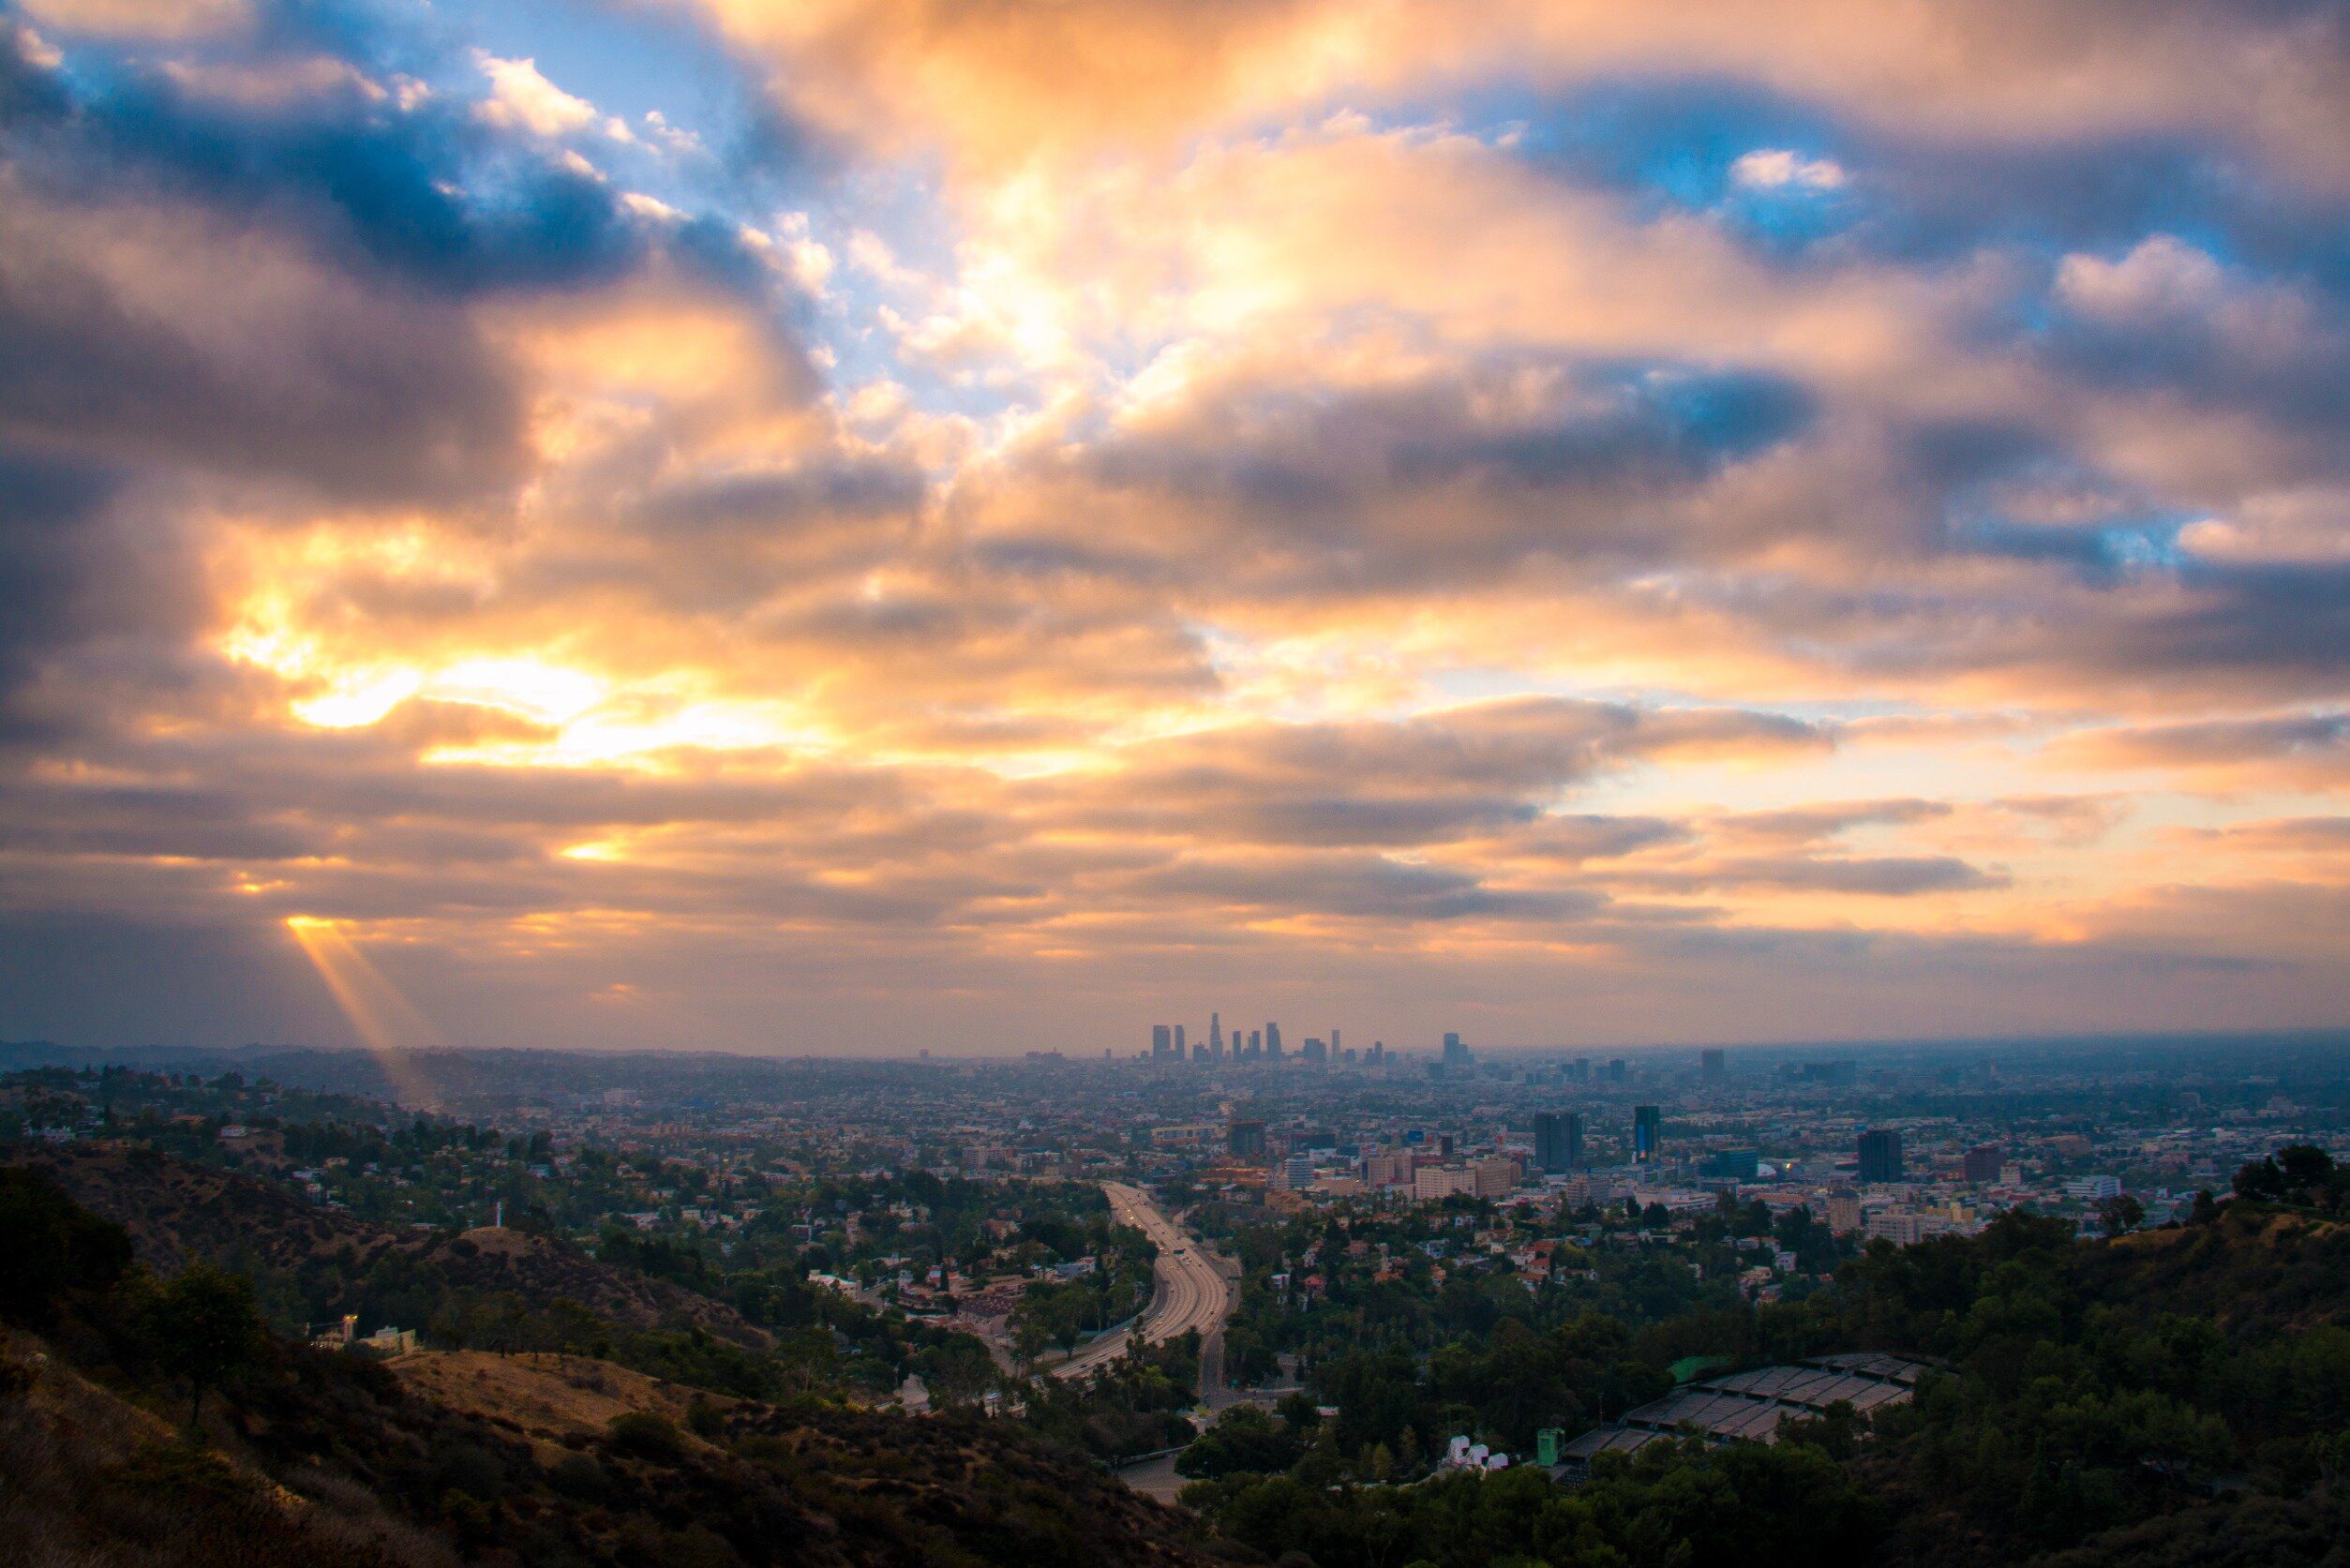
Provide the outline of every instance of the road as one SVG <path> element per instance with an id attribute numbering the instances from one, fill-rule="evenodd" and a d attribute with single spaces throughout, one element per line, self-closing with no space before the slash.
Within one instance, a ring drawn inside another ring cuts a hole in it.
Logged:
<path id="1" fill-rule="evenodd" d="M 1195 1329 L 1202 1336 L 1201 1380 L 1203 1393 L 1215 1393 L 1221 1381 L 1221 1325 L 1235 1304 L 1235 1289 L 1217 1259 L 1159 1209 L 1143 1190 L 1121 1183 L 1103 1183 L 1116 1222 L 1142 1230 L 1158 1247 L 1152 1299 L 1136 1322 L 1102 1337 L 1051 1370 L 1054 1377 L 1078 1376 L 1119 1356 L 1134 1334 L 1157 1343 Z"/>

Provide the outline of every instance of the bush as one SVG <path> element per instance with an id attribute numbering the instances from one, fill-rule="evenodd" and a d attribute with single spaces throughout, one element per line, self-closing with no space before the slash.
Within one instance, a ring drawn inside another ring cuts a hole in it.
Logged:
<path id="1" fill-rule="evenodd" d="M 683 1440 L 675 1426 L 664 1417 L 645 1412 L 628 1412 L 613 1418 L 607 1426 L 607 1443 L 613 1452 L 671 1466 L 682 1460 L 685 1450 Z"/>
<path id="2" fill-rule="evenodd" d="M 601 1465 L 590 1455 L 574 1453 L 567 1455 L 547 1471 L 547 1482 L 550 1487 L 561 1495 L 591 1504 L 603 1501 L 608 1489 L 608 1480 Z"/>

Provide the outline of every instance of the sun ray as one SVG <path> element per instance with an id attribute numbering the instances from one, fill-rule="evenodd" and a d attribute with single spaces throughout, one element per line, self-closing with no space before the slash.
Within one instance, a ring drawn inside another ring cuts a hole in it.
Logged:
<path id="1" fill-rule="evenodd" d="M 362 1041 L 384 1071 L 400 1100 L 412 1106 L 428 1107 L 434 1098 L 418 1060 L 418 1051 L 446 1044 L 435 1027 L 362 953 L 335 920 L 312 916 L 291 916 L 284 922 Z"/>

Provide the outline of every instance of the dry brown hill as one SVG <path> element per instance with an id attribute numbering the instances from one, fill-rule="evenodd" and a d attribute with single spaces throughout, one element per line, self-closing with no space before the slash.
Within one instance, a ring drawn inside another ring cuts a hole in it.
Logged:
<path id="1" fill-rule="evenodd" d="M 745 1346 L 765 1346 L 768 1337 L 731 1307 L 663 1281 L 598 1262 L 569 1244 L 509 1230 L 402 1231 L 307 1203 L 285 1188 L 263 1179 L 186 1162 L 135 1145 L 99 1142 L 42 1150 L 24 1162 L 46 1169 L 60 1187 L 84 1207 L 128 1229 L 141 1260 L 168 1274 L 195 1258 L 286 1272 L 348 1248 L 363 1269 L 397 1253 L 437 1268 L 454 1287 L 486 1292 L 510 1292 L 539 1307 L 566 1298 L 610 1322 L 634 1329 L 700 1327 L 714 1337 Z"/>
<path id="2" fill-rule="evenodd" d="M 202 1407 L 202 1438 L 187 1441 L 175 1426 L 196 1408 L 187 1382 L 171 1375 L 170 1307 L 129 1265 L 130 1242 L 41 1178 L 0 1169 L 0 1263 L 45 1247 L 45 1262 L 0 1296 L 0 1563 L 43 1568 L 449 1568 L 460 1561 L 516 1568 L 1082 1568 L 1202 1564 L 1197 1523 L 1137 1497 L 1092 1465 L 1006 1420 L 866 1414 L 811 1398 L 786 1408 L 697 1395 L 599 1361 L 428 1351 L 392 1359 L 315 1348 L 258 1334 Z M 246 1188 L 175 1180 L 162 1213 L 235 1209 Z M 73 1161 L 85 1184 L 123 1169 L 100 1159 Z M 204 1245 L 183 1239 L 178 1256 L 202 1255 Z"/>
<path id="3" fill-rule="evenodd" d="M 2350 1225 L 2317 1216 L 2248 1203 L 2229 1203 L 2213 1223 L 2147 1231 L 2081 1249 L 2073 1258 L 2083 1282 L 2097 1299 L 2157 1305 L 2162 1312 L 2207 1316 L 2226 1328 L 2260 1326 L 2300 1331 L 2329 1324 L 2350 1326 Z"/>
<path id="4" fill-rule="evenodd" d="M 295 1492 L 232 1450 L 191 1448 L 164 1416 L 84 1376 L 48 1342 L 21 1329 L 0 1328 L 0 1560 L 14 1568 L 246 1568 L 287 1562 L 312 1568 L 457 1568 L 460 1559 L 442 1536 L 388 1513 L 373 1494 L 355 1486 L 332 1487 L 319 1472 L 308 1472 L 317 1496 Z"/>
<path id="5" fill-rule="evenodd" d="M 422 1352 L 397 1356 L 388 1364 L 403 1387 L 448 1410 L 473 1416 L 531 1445 L 542 1461 L 550 1463 L 605 1431 L 615 1418 L 631 1412 L 656 1415 L 684 1429 L 696 1402 L 724 1412 L 740 1408 L 740 1401 L 695 1391 L 606 1361 L 547 1354 L 506 1355 L 482 1351 Z M 681 1429 L 681 1441 L 696 1445 L 699 1441 Z"/>

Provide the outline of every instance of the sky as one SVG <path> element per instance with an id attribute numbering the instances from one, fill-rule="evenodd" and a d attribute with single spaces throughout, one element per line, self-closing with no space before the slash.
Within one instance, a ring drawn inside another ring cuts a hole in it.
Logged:
<path id="1" fill-rule="evenodd" d="M 2350 7 L 2281 0 L 1726 0 L 1655 7 L 1561 0 L 17 0 L 0 5 L 0 1037 L 76 1043 L 666 1046 L 803 1053 L 1138 1050 L 1154 1021 L 1263 1022 L 1394 1047 L 1616 1044 L 2319 1026 L 2350 1023 Z"/>

